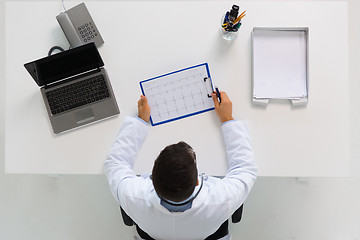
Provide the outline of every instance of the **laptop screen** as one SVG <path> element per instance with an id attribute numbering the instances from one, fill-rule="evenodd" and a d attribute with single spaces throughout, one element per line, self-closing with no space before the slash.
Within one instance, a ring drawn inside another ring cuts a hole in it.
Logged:
<path id="1" fill-rule="evenodd" d="M 98 68 L 103 66 L 104 64 L 98 51 L 94 43 L 91 43 L 49 56 L 41 59 L 36 60 L 32 62 L 24 64 L 25 67 L 36 82 L 40 86 L 44 86 L 75 75 Z"/>

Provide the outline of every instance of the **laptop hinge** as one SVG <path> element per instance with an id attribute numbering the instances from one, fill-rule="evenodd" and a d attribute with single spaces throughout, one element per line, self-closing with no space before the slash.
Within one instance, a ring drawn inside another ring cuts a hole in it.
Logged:
<path id="1" fill-rule="evenodd" d="M 81 73 L 70 77 L 66 78 L 60 80 L 46 85 L 45 83 L 44 87 L 46 89 L 63 84 L 68 82 L 73 81 L 80 78 L 85 77 L 87 76 L 101 71 L 102 68 L 98 68 L 96 69 L 90 70 L 86 72 Z"/>

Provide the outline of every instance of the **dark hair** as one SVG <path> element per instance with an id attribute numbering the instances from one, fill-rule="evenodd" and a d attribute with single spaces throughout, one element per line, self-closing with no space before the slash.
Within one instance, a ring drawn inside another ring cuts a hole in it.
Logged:
<path id="1" fill-rule="evenodd" d="M 154 166 L 152 172 L 152 179 L 155 190 L 159 196 L 168 200 L 176 202 L 181 202 L 191 196 L 197 183 L 197 176 L 198 174 L 196 164 L 196 155 L 192 148 L 186 142 L 179 142 L 179 143 L 170 145 L 161 151 L 154 163 Z"/>

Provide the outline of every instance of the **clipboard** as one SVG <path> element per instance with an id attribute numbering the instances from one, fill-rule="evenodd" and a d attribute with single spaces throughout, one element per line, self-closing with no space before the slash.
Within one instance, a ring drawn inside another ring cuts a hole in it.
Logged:
<path id="1" fill-rule="evenodd" d="M 215 108 L 211 95 L 214 89 L 210 74 L 209 67 L 207 63 L 197 65 L 193 66 L 165 74 L 142 81 L 140 83 L 142 94 L 147 97 L 151 112 L 150 120 L 152 125 L 155 126 L 202 113 L 209 111 L 216 109 Z"/>

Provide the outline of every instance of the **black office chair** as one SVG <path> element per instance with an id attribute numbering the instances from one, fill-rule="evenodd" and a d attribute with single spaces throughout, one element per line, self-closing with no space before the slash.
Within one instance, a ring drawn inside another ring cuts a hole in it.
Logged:
<path id="1" fill-rule="evenodd" d="M 140 228 L 134 222 L 125 212 L 121 207 L 122 206 L 119 206 L 124 224 L 127 226 L 132 226 L 135 224 L 137 232 L 142 239 L 149 240 L 155 240 Z M 205 240 L 216 240 L 221 238 L 225 236 L 229 233 L 228 228 L 228 220 L 226 220 L 218 229 L 216 232 L 206 238 Z M 243 205 L 241 205 L 233 214 L 231 218 L 232 218 L 232 223 L 237 223 L 241 221 L 243 209 Z"/>

